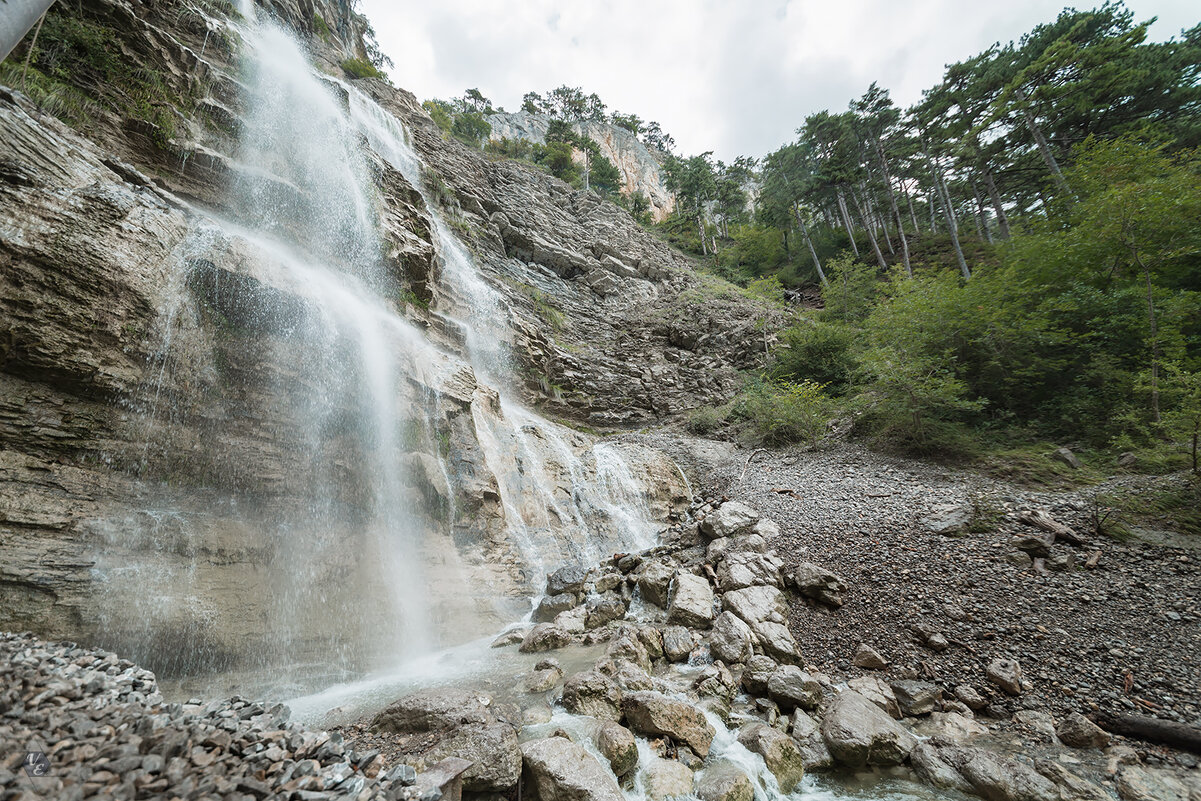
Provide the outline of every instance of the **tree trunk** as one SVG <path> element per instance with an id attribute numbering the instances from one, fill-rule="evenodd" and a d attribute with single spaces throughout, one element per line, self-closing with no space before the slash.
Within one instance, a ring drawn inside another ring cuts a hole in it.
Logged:
<path id="1" fill-rule="evenodd" d="M 839 207 L 844 225 L 850 239 L 852 250 L 857 260 L 860 257 L 846 205 L 841 189 L 838 189 L 836 193 Z"/>
<path id="2" fill-rule="evenodd" d="M 702 215 L 698 211 L 696 219 L 698 230 L 703 255 L 707 256 L 708 254 Z"/>
<path id="3" fill-rule="evenodd" d="M 1153 417 L 1156 424 L 1161 423 L 1161 417 L 1159 397 L 1159 347 L 1157 325 L 1153 293 L 1153 286 L 1150 272 L 1134 247 L 1130 247 L 1133 257 L 1144 274 L 1146 287 L 1152 350 L 1151 366 L 1151 401 Z"/>
<path id="4" fill-rule="evenodd" d="M 887 270 L 887 263 L 878 244 L 877 238 L 871 221 L 866 216 L 863 204 L 853 190 L 850 191 L 852 200 L 855 204 L 860 216 L 863 221 L 868 237 L 878 261 L 879 266 L 883 269 Z"/>
<path id="5" fill-rule="evenodd" d="M 911 193 L 907 190 L 904 190 L 906 200 L 911 219 L 915 236 L 920 235 L 920 229 Z"/>
<path id="6" fill-rule="evenodd" d="M 1029 131 L 1034 139 L 1039 151 L 1047 165 L 1058 188 L 1062 191 L 1068 191 L 1068 185 L 1052 152 L 1036 120 L 1027 103 L 1027 97 L 1023 89 L 1017 88 L 1014 94 L 1019 103 L 1019 107 Z"/>
<path id="7" fill-rule="evenodd" d="M 962 274 L 965 279 L 970 279 L 971 273 L 964 256 L 958 235 L 956 223 L 951 208 L 949 195 L 940 170 L 938 169 L 925 146 L 925 142 L 923 140 L 923 151 L 937 187 L 940 191 L 944 200 L 943 207 L 949 231 Z"/>
<path id="8" fill-rule="evenodd" d="M 793 206 L 794 214 L 800 230 L 806 242 L 820 280 L 823 285 L 828 285 L 828 280 L 824 272 L 821 264 L 802 217 L 798 203 L 794 201 Z"/>
<path id="9" fill-rule="evenodd" d="M 934 192 L 930 190 L 927 194 L 927 200 L 930 219 L 930 229 L 932 234 L 937 234 L 937 229 L 935 211 Z"/>
<path id="10" fill-rule="evenodd" d="M 972 183 L 973 193 L 976 201 L 979 220 L 984 233 L 983 239 L 993 245 L 993 237 L 989 226 L 985 208 L 976 183 L 973 179 Z"/>
<path id="11" fill-rule="evenodd" d="M 892 184 L 885 155 L 881 144 L 877 139 L 877 154 L 879 158 L 884 176 L 892 213 L 896 220 L 898 227 L 898 233 L 902 249 L 903 263 L 907 274 L 911 279 L 913 276 L 906 237 L 903 226 L 903 219 L 899 210 Z M 912 213 L 912 204 L 909 209 Z"/>
<path id="12" fill-rule="evenodd" d="M 1097 718 L 1098 725 L 1113 733 L 1147 742 L 1166 745 L 1183 750 L 1187 750 L 1201 755 L 1201 730 L 1183 723 L 1155 718 L 1130 715 L 1111 715 L 1102 713 Z"/>
<path id="13" fill-rule="evenodd" d="M 1001 198 L 990 170 L 986 167 L 983 172 L 987 192 L 994 207 L 997 219 L 1000 234 L 1003 239 L 1008 239 L 1010 235 L 1010 231 L 1007 216 L 1004 210 Z"/>

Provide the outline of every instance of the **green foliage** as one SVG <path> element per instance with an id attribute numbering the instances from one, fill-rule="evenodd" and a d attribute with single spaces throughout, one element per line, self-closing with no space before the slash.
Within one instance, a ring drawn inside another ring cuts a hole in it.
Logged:
<path id="1" fill-rule="evenodd" d="M 859 357 L 855 349 L 857 335 L 854 330 L 839 323 L 818 322 L 808 318 L 785 330 L 781 336 L 781 345 L 774 353 L 770 373 L 774 379 L 788 381 L 813 380 L 828 388 L 832 395 L 841 395 L 848 391 L 859 368 Z"/>
<path id="2" fill-rule="evenodd" d="M 846 323 L 861 323 L 866 319 L 880 298 L 883 286 L 876 268 L 853 260 L 847 253 L 828 263 L 826 270 L 830 281 L 821 289 L 826 318 L 836 319 Z"/>
<path id="3" fill-rule="evenodd" d="M 345 59 L 338 64 L 348 77 L 355 79 L 373 78 L 386 80 L 386 76 L 379 67 L 378 67 L 369 60 L 358 57 Z"/>
<path id="4" fill-rule="evenodd" d="M 703 406 L 691 411 L 686 419 L 685 426 L 689 432 L 699 436 L 704 436 L 714 433 L 726 423 L 730 411 L 728 407 Z"/>
<path id="5" fill-rule="evenodd" d="M 456 116 L 451 127 L 451 134 L 464 143 L 474 147 L 479 147 L 482 141 L 487 139 L 491 131 L 491 126 L 481 113 L 474 112 L 463 112 Z"/>
<path id="6" fill-rule="evenodd" d="M 750 424 L 758 441 L 767 445 L 781 445 L 799 442 L 807 442 L 816 447 L 818 440 L 825 433 L 832 409 L 830 399 L 823 393 L 823 385 L 806 379 L 798 382 L 782 381 L 768 381 L 760 379 L 750 382 L 741 397 L 741 412 Z"/>
<path id="7" fill-rule="evenodd" d="M 452 106 L 445 101 L 437 100 L 427 100 L 422 103 L 422 106 L 430 116 L 440 130 L 447 134 L 451 133 L 454 123 L 454 111 Z"/>
<path id="8" fill-rule="evenodd" d="M 313 18 L 313 31 L 322 38 L 328 40 L 332 35 L 332 30 L 321 15 L 314 13 Z"/>

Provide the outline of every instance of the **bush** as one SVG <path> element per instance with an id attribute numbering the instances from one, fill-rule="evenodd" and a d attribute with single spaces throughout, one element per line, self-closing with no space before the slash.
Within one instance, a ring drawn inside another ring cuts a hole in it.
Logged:
<path id="1" fill-rule="evenodd" d="M 815 381 L 829 388 L 831 394 L 840 395 L 847 391 L 858 368 L 858 359 L 854 352 L 856 333 L 851 329 L 838 324 L 817 322 L 807 319 L 781 333 L 781 345 L 775 352 L 770 374 L 775 380 L 795 381 L 807 379 Z"/>
<path id="2" fill-rule="evenodd" d="M 742 413 L 751 425 L 758 441 L 767 445 L 781 445 L 805 441 L 816 447 L 818 439 L 825 431 L 832 412 L 831 400 L 824 394 L 822 385 L 809 380 L 797 382 L 775 382 L 758 380 L 747 386 L 742 399 Z"/>
<path id="3" fill-rule="evenodd" d="M 720 428 L 726 421 L 727 414 L 715 407 L 705 406 L 692 410 L 689 414 L 685 424 L 686 429 L 691 433 L 701 436 L 709 434 Z"/>
<path id="4" fill-rule="evenodd" d="M 347 75 L 353 79 L 374 78 L 385 79 L 385 74 L 373 64 L 366 59 L 358 58 L 349 58 L 340 62 L 340 66 Z"/>

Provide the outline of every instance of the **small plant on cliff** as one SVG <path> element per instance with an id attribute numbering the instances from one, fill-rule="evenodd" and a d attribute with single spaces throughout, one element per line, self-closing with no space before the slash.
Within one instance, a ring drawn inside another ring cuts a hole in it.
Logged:
<path id="1" fill-rule="evenodd" d="M 342 61 L 339 65 L 346 74 L 353 79 L 375 78 L 380 79 L 386 79 L 385 74 L 376 66 L 365 59 L 359 58 L 350 58 Z"/>

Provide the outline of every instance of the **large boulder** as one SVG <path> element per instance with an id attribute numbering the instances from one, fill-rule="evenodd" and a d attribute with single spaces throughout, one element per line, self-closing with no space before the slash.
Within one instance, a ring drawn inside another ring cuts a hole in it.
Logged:
<path id="1" fill-rule="evenodd" d="M 713 605 L 714 599 L 712 589 L 706 579 L 680 570 L 676 574 L 672 596 L 668 609 L 668 623 L 696 628 L 707 628 L 712 624 L 714 617 Z"/>
<path id="2" fill-rule="evenodd" d="M 753 646 L 754 636 L 749 626 L 730 611 L 724 611 L 714 620 L 710 646 L 710 650 L 713 657 L 731 665 L 745 661 L 753 655 Z"/>
<path id="3" fill-rule="evenodd" d="M 563 593 L 557 595 L 545 596 L 541 599 L 533 615 L 534 623 L 552 622 L 559 614 L 576 607 L 577 601 L 575 594 Z"/>
<path id="4" fill-rule="evenodd" d="M 871 701 L 853 690 L 848 690 L 839 694 L 825 711 L 820 731 L 832 756 L 839 764 L 856 769 L 868 766 L 888 766 L 902 764 L 907 758 L 917 742 L 916 738 Z"/>
<path id="5" fill-rule="evenodd" d="M 759 521 L 760 516 L 755 510 L 744 504 L 733 501 L 728 501 L 712 512 L 701 522 L 699 527 L 702 534 L 712 539 L 731 536 L 751 529 Z"/>
<path id="6" fill-rule="evenodd" d="M 990 662 L 986 669 L 987 678 L 1006 693 L 1013 696 L 1021 695 L 1022 690 L 1022 673 L 1020 665 L 1016 660 L 1008 658 L 998 658 Z"/>
<path id="7" fill-rule="evenodd" d="M 664 656 L 672 663 L 687 661 L 695 645 L 691 631 L 683 626 L 668 626 L 663 631 L 663 646 Z"/>
<path id="8" fill-rule="evenodd" d="M 689 795 L 693 790 L 694 780 L 693 771 L 678 761 L 654 757 L 648 764 L 644 765 L 641 776 L 646 799 L 650 801 L 662 801 L 666 799 Z"/>
<path id="9" fill-rule="evenodd" d="M 955 766 L 960 774 L 972 787 L 974 793 L 992 801 L 1059 801 L 1060 795 L 1058 788 L 1054 783 L 1025 764 L 982 749 L 961 747 L 940 748 L 939 754 L 946 761 Z"/>
<path id="10" fill-rule="evenodd" d="M 786 625 L 769 621 L 756 623 L 752 628 L 758 639 L 760 646 L 765 653 L 785 663 L 798 663 L 802 660 L 799 648 L 794 638 Z"/>
<path id="11" fill-rule="evenodd" d="M 791 793 L 804 776 L 804 760 L 796 742 L 792 738 L 775 728 L 762 723 L 750 723 L 739 732 L 738 741 L 749 750 L 762 756 L 768 768 L 776 778 L 781 792 L 785 794 Z"/>
<path id="12" fill-rule="evenodd" d="M 810 562 L 803 562 L 798 565 L 793 574 L 792 579 L 794 585 L 801 595 L 824 604 L 834 607 L 840 607 L 844 603 L 842 595 L 847 589 L 847 585 L 842 578 L 825 568 Z"/>
<path id="13" fill-rule="evenodd" d="M 778 703 L 783 710 L 790 711 L 798 707 L 810 710 L 817 709 L 822 699 L 821 684 L 808 673 L 793 665 L 782 665 L 769 678 L 767 687 L 770 698 Z"/>
<path id="14" fill-rule="evenodd" d="M 465 758 L 473 764 L 462 775 L 463 789 L 470 792 L 503 793 L 515 788 L 520 777 L 522 757 L 515 728 L 509 724 L 497 722 L 489 725 L 470 725 L 450 730 L 431 747 L 421 749 L 420 761 L 429 767 L 449 757 Z"/>
<path id="15" fill-rule="evenodd" d="M 585 625 L 586 629 L 593 629 L 598 628 L 610 622 L 624 618 L 627 610 L 627 603 L 616 593 L 611 592 L 589 598 L 586 606 L 587 612 Z"/>
<path id="16" fill-rule="evenodd" d="M 468 690 L 456 688 L 429 688 L 412 693 L 395 701 L 374 717 L 371 727 L 379 731 L 404 733 L 432 731 L 470 724 L 487 724 L 495 720 L 488 707 L 492 704 L 492 696 Z"/>
<path id="17" fill-rule="evenodd" d="M 914 680 L 899 680 L 891 683 L 891 687 L 902 715 L 908 717 L 915 717 L 929 714 L 937 708 L 941 700 L 942 690 L 931 683 Z"/>
<path id="18" fill-rule="evenodd" d="M 702 801 L 754 801 L 754 784 L 744 771 L 733 762 L 722 759 L 705 768 L 696 778 L 695 794 Z"/>
<path id="19" fill-rule="evenodd" d="M 638 577 L 638 585 L 641 595 L 644 600 L 661 608 L 666 608 L 668 604 L 671 584 L 676 570 L 673 566 L 662 560 L 652 560 L 645 563 Z"/>
<path id="20" fill-rule="evenodd" d="M 783 594 L 778 588 L 770 586 L 753 586 L 727 592 L 723 596 L 723 605 L 753 628 L 758 623 L 769 621 L 782 624 L 786 622 L 787 608 Z"/>
<path id="21" fill-rule="evenodd" d="M 621 706 L 622 693 L 615 680 L 596 669 L 571 675 L 564 683 L 562 697 L 560 702 L 567 711 L 604 720 L 618 721 L 621 717 Z"/>
<path id="22" fill-rule="evenodd" d="M 880 678 L 873 676 L 863 676 L 852 679 L 847 682 L 849 688 L 863 696 L 894 718 L 899 720 L 902 716 L 899 705 L 890 685 Z"/>
<path id="23" fill-rule="evenodd" d="M 535 626 L 525 637 L 518 650 L 524 653 L 534 653 L 558 649 L 569 645 L 572 640 L 571 633 L 564 627 L 551 623 L 542 623 Z"/>
<path id="24" fill-rule="evenodd" d="M 1110 744 L 1110 734 L 1082 714 L 1073 712 L 1062 720 L 1056 730 L 1058 737 L 1063 743 L 1076 748 L 1103 748 Z"/>
<path id="25" fill-rule="evenodd" d="M 572 565 L 560 568 L 549 575 L 547 579 L 546 590 L 546 596 L 552 596 L 562 594 L 577 594 L 583 591 L 587 576 L 587 571 L 584 567 Z"/>
<path id="26" fill-rule="evenodd" d="M 525 742 L 520 748 L 523 759 L 523 785 L 526 793 L 538 801 L 624 801 L 624 797 L 612 774 L 582 747 L 563 737 L 552 737 Z"/>
<path id="27" fill-rule="evenodd" d="M 608 760 L 614 773 L 619 777 L 623 777 L 633 772 L 638 763 L 638 751 L 635 737 L 629 730 L 614 721 L 608 720 L 600 724 L 597 734 L 597 746 L 602 755 Z"/>
<path id="28" fill-rule="evenodd" d="M 664 735 L 687 745 L 702 758 L 707 756 L 716 732 L 699 710 L 688 704 L 675 700 L 656 692 L 641 691 L 626 694 L 622 699 L 622 708 L 628 725 L 635 732 L 647 735 Z"/>
<path id="29" fill-rule="evenodd" d="M 746 691 L 753 695 L 762 695 L 767 693 L 768 682 L 779 665 L 771 656 L 763 655 L 757 655 L 748 659 L 741 678 L 741 684 Z"/>
<path id="30" fill-rule="evenodd" d="M 726 552 L 718 567 L 716 573 L 721 588 L 726 591 L 761 585 L 780 586 L 782 561 L 773 554 L 766 554 L 750 551 Z"/>

